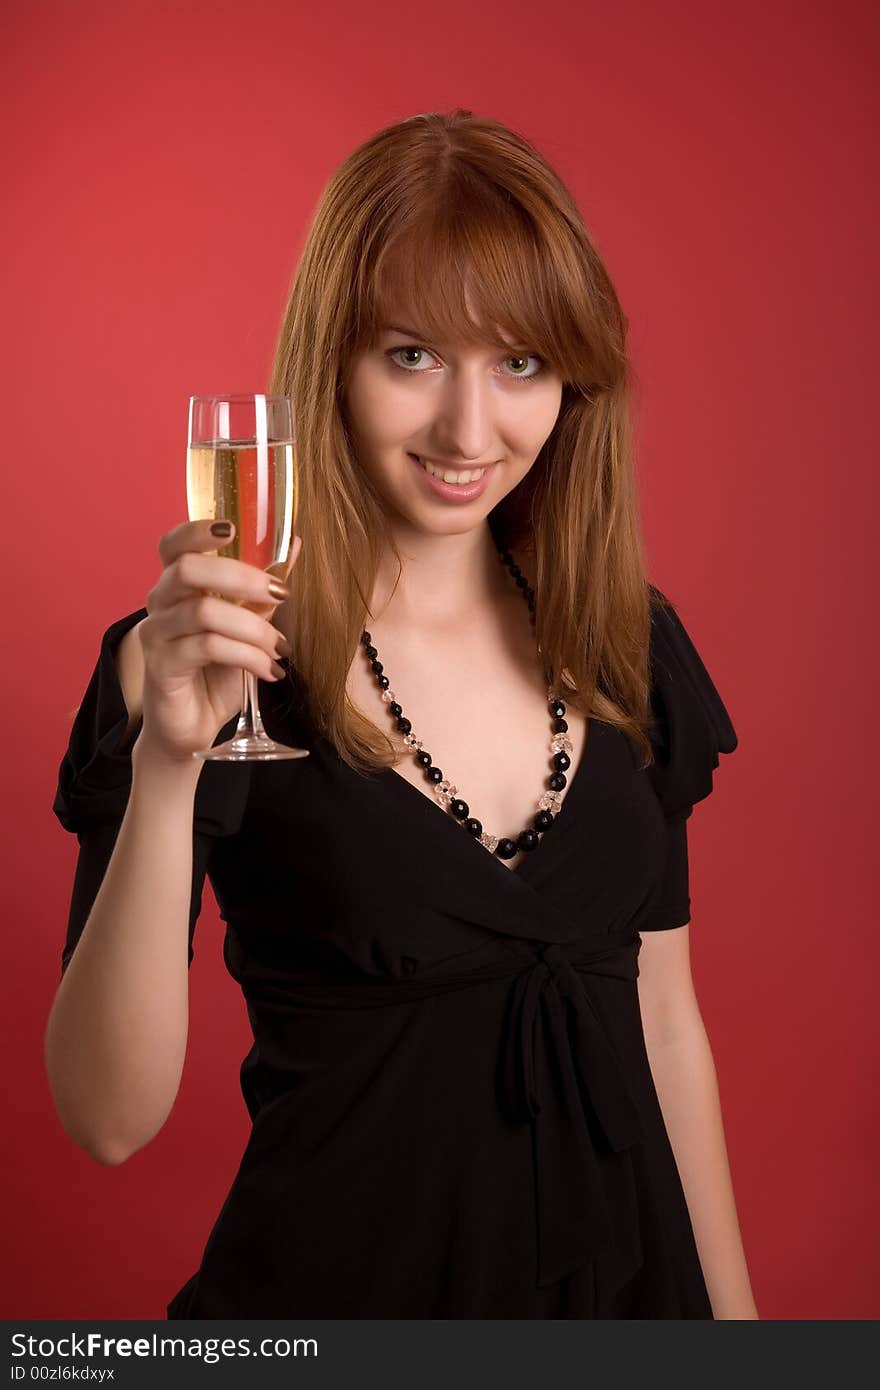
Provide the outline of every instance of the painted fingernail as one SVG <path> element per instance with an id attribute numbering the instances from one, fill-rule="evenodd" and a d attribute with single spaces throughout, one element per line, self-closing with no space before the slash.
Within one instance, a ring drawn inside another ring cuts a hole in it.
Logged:
<path id="1" fill-rule="evenodd" d="M 217 537 L 228 538 L 232 533 L 232 524 L 228 521 L 215 521 L 210 528 L 211 534 Z"/>
<path id="2" fill-rule="evenodd" d="M 282 634 L 278 634 L 276 641 L 276 647 L 278 654 L 290 657 L 292 654 L 292 648 L 290 642 Z"/>
<path id="3" fill-rule="evenodd" d="M 290 597 L 290 590 L 282 583 L 273 577 L 268 583 L 268 592 L 275 600 L 280 602 Z"/>

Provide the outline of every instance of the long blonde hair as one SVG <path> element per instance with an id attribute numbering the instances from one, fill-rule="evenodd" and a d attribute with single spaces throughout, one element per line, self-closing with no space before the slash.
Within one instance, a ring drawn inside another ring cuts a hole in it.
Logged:
<path id="1" fill-rule="evenodd" d="M 556 173 L 524 138 L 498 122 L 461 110 L 414 116 L 381 130 L 355 149 L 328 181 L 315 211 L 281 324 L 269 389 L 293 399 L 299 484 L 296 526 L 304 541 L 292 578 L 292 597 L 276 615 L 293 648 L 292 663 L 305 691 L 311 722 L 351 767 L 366 774 L 399 762 L 401 752 L 377 724 L 365 718 L 346 696 L 346 680 L 368 613 L 381 555 L 390 549 L 401 566 L 380 497 L 358 464 L 345 417 L 344 387 L 354 354 L 376 342 L 390 292 L 413 306 L 430 341 L 477 340 L 506 345 L 497 328 L 542 357 L 564 380 L 559 417 L 529 472 L 489 515 L 493 536 L 513 552 L 536 592 L 535 630 L 547 678 L 573 708 L 623 730 L 651 762 L 648 658 L 651 602 L 667 602 L 646 580 L 634 469 L 630 408 L 633 379 L 626 352 L 627 318 L 574 200 Z"/>

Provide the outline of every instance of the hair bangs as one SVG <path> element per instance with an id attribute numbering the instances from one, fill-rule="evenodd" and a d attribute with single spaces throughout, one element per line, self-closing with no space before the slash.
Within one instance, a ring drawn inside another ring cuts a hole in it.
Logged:
<path id="1" fill-rule="evenodd" d="M 366 287 L 366 301 L 359 316 L 368 342 L 375 343 L 384 324 L 397 324 L 417 329 L 429 345 L 490 343 L 500 349 L 532 351 L 564 376 L 574 364 L 566 333 L 557 331 L 551 306 L 560 299 L 548 282 L 548 267 L 535 233 L 521 210 L 496 198 L 470 197 L 465 207 L 444 207 L 401 228 L 383 244 Z"/>

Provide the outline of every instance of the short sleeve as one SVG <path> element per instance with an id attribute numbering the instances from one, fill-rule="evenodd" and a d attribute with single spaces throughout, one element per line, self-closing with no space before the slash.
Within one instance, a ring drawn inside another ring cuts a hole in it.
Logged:
<path id="1" fill-rule="evenodd" d="M 123 741 L 129 717 L 114 658 L 123 636 L 148 614 L 144 607 L 112 623 L 103 634 L 95 667 L 79 706 L 60 767 L 52 810 L 64 829 L 77 835 L 79 847 L 60 969 L 64 973 L 83 930 L 105 874 L 127 806 L 132 777 L 131 748 L 140 728 L 140 720 L 130 739 Z M 206 763 L 198 781 L 194 807 L 193 832 L 193 868 L 189 923 L 189 965 L 192 961 L 194 929 L 201 909 L 203 887 L 212 850 L 218 837 L 235 833 L 240 826 L 250 783 L 250 764 L 230 767 L 221 763 Z M 216 743 L 232 734 L 235 718 L 218 733 Z"/>
<path id="2" fill-rule="evenodd" d="M 719 766 L 720 755 L 734 752 L 739 742 L 726 707 L 674 606 L 652 587 L 650 659 L 650 684 L 651 742 L 655 760 L 646 770 L 664 813 L 666 829 L 666 853 L 663 877 L 649 916 L 638 930 L 661 930 L 686 925 L 691 915 L 688 855 L 687 822 L 696 803 L 706 798 L 714 788 L 713 774 Z"/>

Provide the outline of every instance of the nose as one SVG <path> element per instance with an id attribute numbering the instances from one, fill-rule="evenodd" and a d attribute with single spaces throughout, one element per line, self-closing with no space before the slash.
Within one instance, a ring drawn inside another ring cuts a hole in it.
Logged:
<path id="1" fill-rule="evenodd" d="M 433 451 L 437 457 L 470 462 L 494 461 L 499 455 L 495 441 L 494 406 L 491 396 L 491 384 L 486 379 L 484 370 L 476 367 L 472 370 L 461 369 L 456 373 L 451 373 L 443 387 L 435 424 L 435 440 Z"/>

